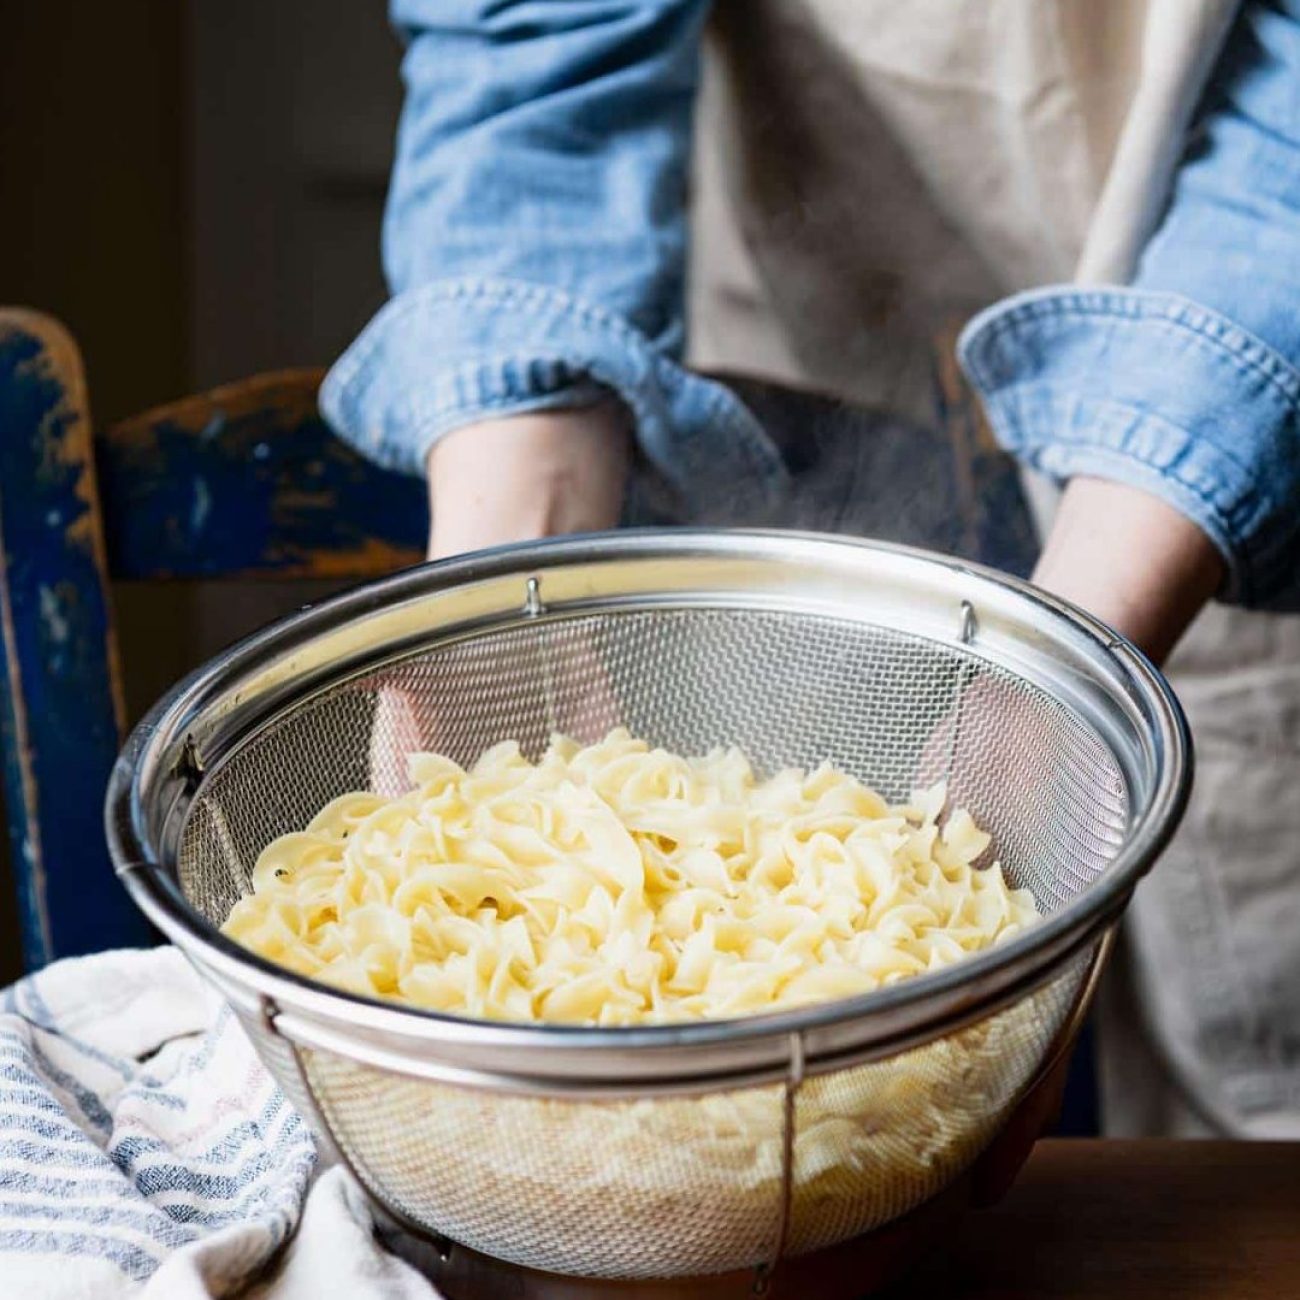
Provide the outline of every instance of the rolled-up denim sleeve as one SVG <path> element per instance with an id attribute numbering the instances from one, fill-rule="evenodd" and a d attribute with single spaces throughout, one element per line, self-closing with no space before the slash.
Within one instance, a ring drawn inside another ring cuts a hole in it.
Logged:
<path id="1" fill-rule="evenodd" d="M 1246 607 L 1300 609 L 1300 101 L 1300 1 L 1244 4 L 1194 124 L 1163 220 L 1145 249 L 1132 285 L 1113 289 L 1050 288 L 1010 298 L 971 321 L 958 345 L 964 368 L 982 397 L 998 438 L 1022 459 L 1059 481 L 1080 474 L 1113 479 L 1149 490 L 1199 525 L 1223 553 L 1230 573 L 1222 598 Z"/>
<path id="2" fill-rule="evenodd" d="M 613 392 L 629 407 L 646 456 L 688 493 L 742 472 L 749 481 L 777 483 L 783 473 L 779 456 L 743 405 L 728 390 L 682 369 L 687 173 L 705 0 L 392 0 L 392 18 L 407 43 L 403 66 L 406 94 L 384 225 L 384 262 L 393 297 L 330 370 L 321 391 L 321 407 L 336 429 L 363 452 L 390 467 L 420 473 L 432 444 L 451 431 L 490 417 L 585 404 Z"/>

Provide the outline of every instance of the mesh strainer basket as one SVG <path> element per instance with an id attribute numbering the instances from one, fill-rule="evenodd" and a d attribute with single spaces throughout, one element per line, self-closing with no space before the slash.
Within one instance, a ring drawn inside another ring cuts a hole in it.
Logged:
<path id="1" fill-rule="evenodd" d="M 131 736 L 108 791 L 108 829 L 118 870 L 141 908 L 229 998 L 270 1069 L 388 1213 L 446 1251 L 464 1248 L 512 1265 L 586 1278 L 671 1279 L 769 1267 L 884 1226 L 934 1198 L 972 1164 L 1038 1077 L 1079 1013 L 1103 939 L 1175 825 L 1186 797 L 1191 764 L 1183 716 L 1163 680 L 1134 649 L 1085 616 L 1011 579 L 916 551 L 814 535 L 672 531 L 567 539 L 412 570 L 295 615 L 234 648 L 176 688 Z M 249 883 L 258 850 L 347 789 L 392 785 L 413 745 L 434 747 L 465 764 L 495 742 L 515 738 L 535 758 L 555 729 L 591 742 L 616 724 L 681 754 L 737 743 L 761 770 L 830 760 L 895 799 L 938 777 L 988 831 L 1012 883 L 1031 888 L 1046 919 L 1021 936 L 958 965 L 854 1000 L 726 1022 L 609 1029 L 479 1023 L 353 996 L 294 977 L 225 940 L 216 930 Z"/>

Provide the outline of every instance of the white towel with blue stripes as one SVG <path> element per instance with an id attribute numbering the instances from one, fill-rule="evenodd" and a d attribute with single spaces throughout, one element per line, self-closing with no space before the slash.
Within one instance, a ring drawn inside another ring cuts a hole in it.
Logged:
<path id="1" fill-rule="evenodd" d="M 436 1294 L 427 1281 L 376 1244 L 364 1199 L 340 1168 L 318 1171 L 311 1133 L 262 1066 L 232 1014 L 173 949 L 113 952 L 58 963 L 0 993 L 0 1300 L 196 1300 L 237 1295 L 253 1300 L 431 1300 Z"/>

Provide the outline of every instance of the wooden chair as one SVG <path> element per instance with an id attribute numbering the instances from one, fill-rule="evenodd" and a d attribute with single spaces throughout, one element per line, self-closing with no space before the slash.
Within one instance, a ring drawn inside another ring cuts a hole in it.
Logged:
<path id="1" fill-rule="evenodd" d="M 0 310 L 0 627 L 6 676 L 3 697 L 4 787 L 26 965 L 34 969 L 57 957 L 151 940 L 147 926 L 114 880 L 102 833 L 102 795 L 126 725 L 109 590 L 109 578 L 138 579 L 325 577 L 362 580 L 420 560 L 427 513 L 420 483 L 366 463 L 332 435 L 315 410 L 321 371 L 301 370 L 265 375 L 151 410 L 95 433 L 81 360 L 74 341 L 57 321 L 29 310 Z"/>

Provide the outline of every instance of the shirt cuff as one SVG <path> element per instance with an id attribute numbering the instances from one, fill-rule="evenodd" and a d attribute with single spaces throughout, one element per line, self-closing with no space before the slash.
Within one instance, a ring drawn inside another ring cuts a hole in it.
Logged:
<path id="1" fill-rule="evenodd" d="M 1183 513 L 1208 535 L 1226 559 L 1229 573 L 1222 599 L 1250 607 L 1300 609 L 1297 555 L 1300 550 L 1300 372 L 1270 346 L 1210 309 L 1175 295 L 1128 289 L 1083 290 L 1058 286 L 1015 296 L 976 316 L 964 330 L 957 347 L 964 371 L 980 394 L 995 434 L 1010 452 L 1058 482 L 1080 474 L 1115 480 L 1149 491 Z"/>
<path id="2" fill-rule="evenodd" d="M 693 505 L 714 491 L 733 490 L 738 478 L 760 492 L 779 492 L 787 476 L 781 455 L 743 403 L 725 386 L 685 371 L 618 315 L 548 287 L 509 280 L 458 279 L 428 283 L 394 297 L 328 372 L 320 392 L 321 411 L 340 436 L 384 467 L 422 475 L 431 446 L 451 431 L 486 419 L 532 411 L 585 405 L 611 392 L 624 402 L 634 417 L 638 442 L 647 459 Z"/>

